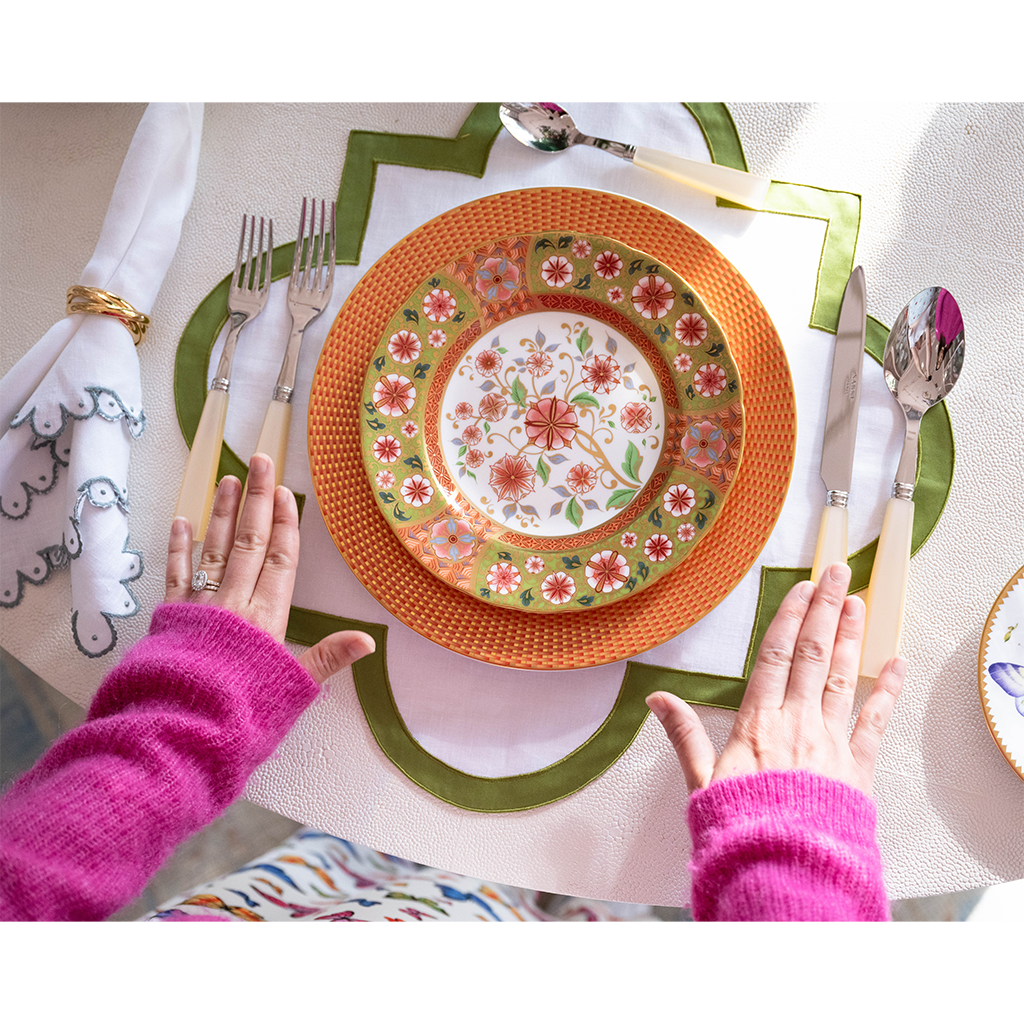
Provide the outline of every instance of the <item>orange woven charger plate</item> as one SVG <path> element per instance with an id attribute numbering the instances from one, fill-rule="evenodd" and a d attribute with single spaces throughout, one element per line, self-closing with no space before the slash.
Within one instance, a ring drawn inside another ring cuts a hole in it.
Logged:
<path id="1" fill-rule="evenodd" d="M 709 242 L 673 217 L 626 197 L 577 188 L 537 188 L 492 195 L 451 210 L 415 230 L 380 258 L 352 291 L 328 334 L 314 375 L 309 402 L 308 442 L 312 479 L 322 515 L 340 553 L 368 592 L 398 619 L 428 639 L 460 654 L 498 666 L 537 670 L 563 670 L 592 667 L 625 659 L 664 643 L 699 620 L 728 595 L 754 563 L 781 513 L 793 466 L 796 438 L 794 389 L 782 344 L 769 316 L 746 281 Z M 489 605 L 439 580 L 408 553 L 377 508 L 362 461 L 360 429 L 361 393 L 370 357 L 394 311 L 429 273 L 486 241 L 511 234 L 549 231 L 591 232 L 613 238 L 653 256 L 687 280 L 723 329 L 742 381 L 746 433 L 742 460 L 731 494 L 712 532 L 676 572 L 630 599 L 599 609 L 540 615 Z"/>

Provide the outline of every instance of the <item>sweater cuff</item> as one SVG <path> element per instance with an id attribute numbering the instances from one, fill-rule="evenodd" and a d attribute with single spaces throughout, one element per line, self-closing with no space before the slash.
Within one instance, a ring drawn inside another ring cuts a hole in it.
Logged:
<path id="1" fill-rule="evenodd" d="M 181 603 L 160 604 L 153 613 L 149 633 L 131 648 L 98 689 L 87 715 L 90 720 L 121 713 L 127 706 L 140 710 L 164 706 L 169 678 L 174 679 L 184 705 L 207 715 L 223 729 L 248 736 L 251 745 L 243 762 L 249 771 L 271 754 L 299 716 L 323 692 L 311 675 L 281 643 L 233 612 L 216 606 Z"/>
<path id="2" fill-rule="evenodd" d="M 696 919 L 827 920 L 887 920 L 890 912 L 884 890 L 881 858 L 875 838 L 876 810 L 873 800 L 844 783 L 805 771 L 768 771 L 716 781 L 691 796 L 687 814 L 695 852 L 690 867 L 693 879 L 693 908 Z"/>
<path id="3" fill-rule="evenodd" d="M 874 841 L 876 811 L 874 802 L 862 792 L 839 781 L 805 771 L 766 771 L 717 780 L 704 789 L 695 791 L 689 800 L 688 820 L 695 847 L 714 831 L 741 824 L 768 813 L 783 820 L 826 831 L 843 841 Z"/>

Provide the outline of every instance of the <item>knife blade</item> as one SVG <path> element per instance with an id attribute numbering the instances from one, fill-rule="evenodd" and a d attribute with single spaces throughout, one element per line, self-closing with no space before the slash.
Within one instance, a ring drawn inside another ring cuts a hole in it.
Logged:
<path id="1" fill-rule="evenodd" d="M 848 560 L 848 515 L 847 504 L 851 483 L 860 399 L 862 367 L 866 328 L 866 294 L 863 267 L 858 265 L 850 275 L 843 297 L 834 349 L 821 460 L 821 479 L 827 492 L 810 579 L 816 584 L 829 565 Z"/>

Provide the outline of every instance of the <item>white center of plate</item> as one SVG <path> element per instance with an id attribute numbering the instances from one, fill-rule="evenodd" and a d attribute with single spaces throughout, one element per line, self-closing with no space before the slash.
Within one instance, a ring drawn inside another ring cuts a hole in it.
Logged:
<path id="1" fill-rule="evenodd" d="M 599 320 L 572 312 L 552 310 L 528 313 L 502 322 L 465 351 L 446 383 L 441 405 L 441 445 L 447 468 L 467 499 L 494 523 L 534 537 L 563 537 L 591 530 L 619 514 L 642 489 L 657 464 L 663 439 L 665 405 L 658 378 L 647 360 L 633 344 Z"/>

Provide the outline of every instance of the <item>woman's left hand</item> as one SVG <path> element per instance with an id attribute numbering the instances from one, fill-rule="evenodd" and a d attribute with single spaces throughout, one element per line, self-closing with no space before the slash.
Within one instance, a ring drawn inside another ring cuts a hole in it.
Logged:
<path id="1" fill-rule="evenodd" d="M 179 516 L 172 522 L 166 573 L 166 601 L 211 604 L 228 609 L 280 641 L 284 640 L 298 563 L 299 537 L 297 505 L 291 490 L 275 484 L 273 463 L 269 457 L 257 452 L 250 461 L 246 499 L 239 517 L 242 486 L 236 477 L 224 476 L 218 488 L 199 564 L 218 589 L 194 591 L 192 587 L 192 535 L 189 520 Z M 327 637 L 301 654 L 298 660 L 320 685 L 341 669 L 376 650 L 371 636 L 359 631 L 341 631 Z"/>

